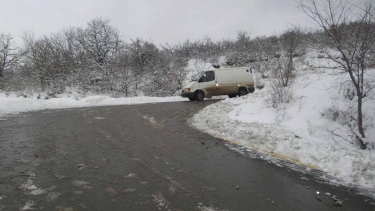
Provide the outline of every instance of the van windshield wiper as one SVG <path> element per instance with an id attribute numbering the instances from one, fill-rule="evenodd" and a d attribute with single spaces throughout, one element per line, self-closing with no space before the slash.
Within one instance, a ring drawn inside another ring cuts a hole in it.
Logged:
<path id="1" fill-rule="evenodd" d="M 191 77 L 191 81 L 197 81 L 204 73 L 204 71 L 201 71 Z"/>

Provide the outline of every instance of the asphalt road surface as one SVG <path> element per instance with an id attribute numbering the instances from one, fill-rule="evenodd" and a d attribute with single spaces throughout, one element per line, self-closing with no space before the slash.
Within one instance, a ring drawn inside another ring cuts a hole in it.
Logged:
<path id="1" fill-rule="evenodd" d="M 85 108 L 31 112 L 9 118 L 0 122 L 0 210 L 55 210 L 59 211 L 92 210 L 226 210 L 234 211 L 241 210 L 375 210 L 373 200 L 344 187 L 336 187 L 316 181 L 313 176 L 278 166 L 261 159 L 253 159 L 229 149 L 223 140 L 216 138 L 190 127 L 186 120 L 201 109 L 216 101 L 190 102 L 182 102 Z M 334 196 L 339 199 L 342 205 L 335 204 Z"/>

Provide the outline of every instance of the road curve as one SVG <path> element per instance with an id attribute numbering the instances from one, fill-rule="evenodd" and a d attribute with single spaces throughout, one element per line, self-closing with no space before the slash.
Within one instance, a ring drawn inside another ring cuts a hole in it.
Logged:
<path id="1" fill-rule="evenodd" d="M 84 108 L 60 110 L 49 110 L 22 114 L 0 122 L 0 210 L 55 210 L 60 211 L 83 210 L 271 210 L 375 210 L 372 199 L 356 194 L 347 188 L 332 186 L 315 181 L 314 177 L 274 165 L 260 159 L 251 159 L 229 149 L 222 140 L 196 130 L 188 125 L 187 120 L 201 109 L 216 101 L 188 102 L 180 102 Z M 342 202 L 341 206 L 336 202 L 336 198 Z"/>

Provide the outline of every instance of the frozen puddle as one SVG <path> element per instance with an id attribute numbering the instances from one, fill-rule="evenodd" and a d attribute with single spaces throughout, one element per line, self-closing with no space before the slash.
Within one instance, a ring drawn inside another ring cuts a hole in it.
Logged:
<path id="1" fill-rule="evenodd" d="M 91 182 L 87 182 L 78 180 L 74 180 L 73 182 L 72 180 L 72 185 L 75 187 L 83 189 L 89 189 L 93 188 L 89 185 L 90 183 Z"/>
<path id="2" fill-rule="evenodd" d="M 22 211 L 33 210 L 35 209 L 31 207 L 35 205 L 34 201 L 27 201 L 25 206 L 20 210 Z"/>
<path id="3" fill-rule="evenodd" d="M 34 186 L 33 180 L 29 179 L 28 179 L 27 183 L 21 185 L 20 188 L 20 189 L 24 190 L 26 194 L 31 195 L 40 195 L 45 193 L 46 191 L 40 188 L 35 185 Z"/>
<path id="4" fill-rule="evenodd" d="M 156 125 L 157 123 L 154 117 L 150 117 L 146 115 L 143 115 L 143 118 L 147 120 L 149 120 L 150 123 Z"/>
<path id="5" fill-rule="evenodd" d="M 154 199 L 153 200 L 157 205 L 157 206 L 159 209 L 160 210 L 163 208 L 167 209 L 170 203 L 171 202 L 168 202 L 160 192 L 157 193 L 152 195 Z"/>
<path id="6" fill-rule="evenodd" d="M 202 211 L 227 211 L 229 210 L 216 209 L 212 207 L 199 207 L 199 210 Z"/>

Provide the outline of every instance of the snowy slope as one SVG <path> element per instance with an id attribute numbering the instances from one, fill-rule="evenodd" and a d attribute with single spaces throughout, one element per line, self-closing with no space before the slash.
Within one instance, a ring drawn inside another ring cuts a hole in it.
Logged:
<path id="1" fill-rule="evenodd" d="M 371 161 L 375 158 L 374 141 L 375 130 L 371 118 L 365 123 L 370 126 L 366 131 L 371 150 L 361 150 L 355 143 L 351 143 L 336 136 L 332 136 L 332 130 L 342 137 L 346 135 L 347 128 L 337 122 L 322 115 L 330 108 L 344 109 L 348 106 L 348 100 L 341 97 L 337 85 L 337 78 L 327 73 L 317 73 L 310 71 L 299 75 L 294 86 L 294 96 L 292 102 L 274 108 L 271 101 L 268 86 L 261 90 L 257 90 L 252 94 L 238 98 L 225 100 L 207 107 L 193 117 L 192 123 L 196 128 L 246 147 L 309 166 L 313 166 L 343 181 L 348 185 L 363 188 L 375 194 L 375 164 Z M 367 102 L 365 106 L 366 115 L 371 117 L 375 112 L 375 103 Z"/>

